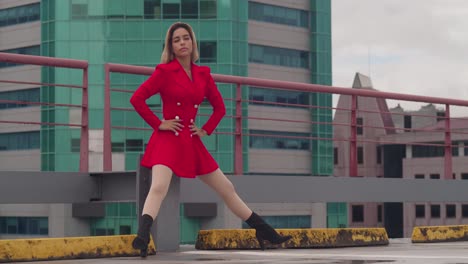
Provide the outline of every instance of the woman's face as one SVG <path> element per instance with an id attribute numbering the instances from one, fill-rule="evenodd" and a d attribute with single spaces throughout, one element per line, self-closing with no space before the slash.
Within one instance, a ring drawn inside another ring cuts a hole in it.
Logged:
<path id="1" fill-rule="evenodd" d="M 172 47 L 175 57 L 179 58 L 190 57 L 192 53 L 192 40 L 189 33 L 186 29 L 181 27 L 181 28 L 176 29 L 173 33 L 172 40 Z"/>

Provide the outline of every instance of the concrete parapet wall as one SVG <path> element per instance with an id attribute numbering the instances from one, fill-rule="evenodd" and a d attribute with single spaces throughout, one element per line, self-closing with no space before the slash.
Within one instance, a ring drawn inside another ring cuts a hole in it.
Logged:
<path id="1" fill-rule="evenodd" d="M 109 257 L 140 256 L 139 250 L 133 249 L 131 243 L 136 235 L 122 235 L 118 236 L 106 236 L 84 237 L 51 238 L 41 239 L 28 239 L 0 240 L 0 263 L 23 261 L 33 261 L 49 260 L 72 259 L 96 258 Z M 148 254 L 155 255 L 155 249 L 152 240 L 149 245 Z"/>
<path id="2" fill-rule="evenodd" d="M 468 225 L 452 225 L 450 226 L 428 226 L 414 227 L 412 235 L 412 243 L 424 243 L 443 242 L 464 241 L 468 241 Z"/>
<path id="3" fill-rule="evenodd" d="M 338 229 L 332 228 L 328 229 L 277 229 L 278 233 L 285 235 L 291 235 L 292 239 L 278 246 L 273 247 L 292 248 L 328 248 L 343 247 L 366 246 L 389 245 L 388 237 L 384 228 L 342 228 Z M 217 249 L 255 249 L 260 247 L 255 237 L 255 229 L 216 229 L 214 230 L 201 230 L 200 229 L 195 248 L 208 250 Z"/>

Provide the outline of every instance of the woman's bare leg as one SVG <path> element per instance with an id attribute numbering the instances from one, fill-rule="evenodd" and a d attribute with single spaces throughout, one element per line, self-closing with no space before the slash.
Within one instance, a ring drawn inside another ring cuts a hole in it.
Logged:
<path id="1" fill-rule="evenodd" d="M 173 174 L 172 170 L 168 167 L 163 165 L 156 165 L 152 167 L 152 181 L 150 189 L 144 205 L 142 215 L 149 214 L 154 220 L 158 213 L 162 203 L 168 191 L 171 180 Z"/>
<path id="2" fill-rule="evenodd" d="M 248 219 L 252 215 L 252 211 L 242 200 L 238 195 L 233 185 L 219 168 L 217 170 L 209 174 L 199 176 L 199 179 L 216 191 L 222 198 L 230 210 L 236 215 L 244 221 Z"/>

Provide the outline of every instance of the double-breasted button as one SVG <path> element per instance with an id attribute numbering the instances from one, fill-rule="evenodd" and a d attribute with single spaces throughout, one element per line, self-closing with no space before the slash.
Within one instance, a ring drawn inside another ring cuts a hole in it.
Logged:
<path id="1" fill-rule="evenodd" d="M 193 137 L 193 134 L 190 134 L 190 137 Z"/>
<path id="2" fill-rule="evenodd" d="M 194 120 L 192 119 L 190 119 L 190 123 L 193 123 Z"/>
<path id="3" fill-rule="evenodd" d="M 195 103 L 194 108 L 198 108 L 198 105 L 196 104 Z"/>
<path id="4" fill-rule="evenodd" d="M 175 119 L 178 120 L 180 119 L 179 116 L 175 116 Z"/>
<path id="5" fill-rule="evenodd" d="M 177 106 L 180 106 L 182 104 L 179 102 L 177 102 Z"/>
<path id="6" fill-rule="evenodd" d="M 180 134 L 177 132 L 175 132 L 175 136 L 178 136 Z"/>

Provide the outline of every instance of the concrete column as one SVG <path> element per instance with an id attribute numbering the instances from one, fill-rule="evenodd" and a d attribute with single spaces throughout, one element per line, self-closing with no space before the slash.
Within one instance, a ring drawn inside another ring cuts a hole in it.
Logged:
<path id="1" fill-rule="evenodd" d="M 327 228 L 327 203 L 313 203 L 312 206 L 312 219 L 311 224 L 312 222 L 312 228 Z"/>
<path id="2" fill-rule="evenodd" d="M 155 241 L 157 251 L 175 251 L 179 250 L 180 238 L 180 178 L 174 175 L 171 182 L 168 193 L 162 204 L 154 225 L 155 228 L 152 228 L 151 233 Z"/>
<path id="3" fill-rule="evenodd" d="M 175 251 L 179 249 L 180 239 L 180 178 L 174 175 L 172 178 L 168 193 L 162 204 L 159 212 L 153 225 L 151 232 L 155 245 L 157 251 Z M 140 224 L 140 220 L 144 204 L 151 185 L 151 170 L 141 166 L 138 163 L 136 191 L 137 196 L 138 216 L 138 221 Z"/>
<path id="4" fill-rule="evenodd" d="M 88 219 L 73 218 L 72 213 L 72 204 L 50 204 L 49 209 L 48 220 L 49 224 L 49 237 L 66 237 L 89 236 L 90 234 L 90 228 L 89 224 Z"/>

